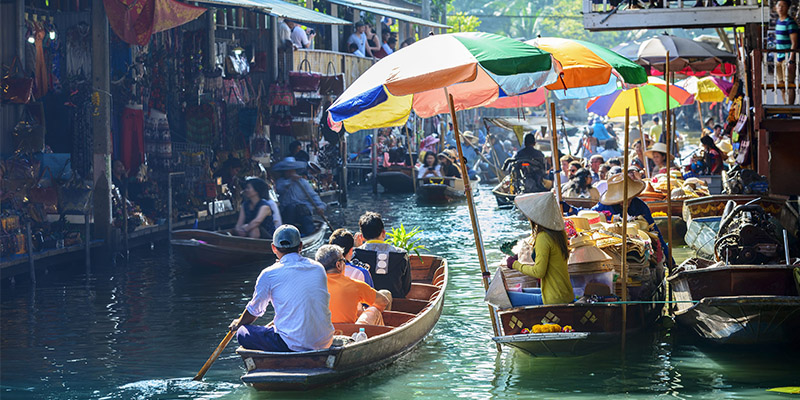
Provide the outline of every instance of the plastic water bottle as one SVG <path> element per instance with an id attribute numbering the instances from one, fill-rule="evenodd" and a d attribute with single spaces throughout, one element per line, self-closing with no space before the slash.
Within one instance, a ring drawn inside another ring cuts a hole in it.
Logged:
<path id="1" fill-rule="evenodd" d="M 355 335 L 355 342 L 359 342 L 367 340 L 368 337 L 366 333 L 365 332 L 365 328 L 359 328 L 359 332 Z"/>

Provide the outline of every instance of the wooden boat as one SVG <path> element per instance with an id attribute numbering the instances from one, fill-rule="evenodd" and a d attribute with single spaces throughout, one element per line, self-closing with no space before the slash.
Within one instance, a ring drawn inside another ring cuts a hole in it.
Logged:
<path id="1" fill-rule="evenodd" d="M 342 191 L 339 189 L 335 189 L 333 190 L 327 190 L 319 192 L 318 193 L 322 202 L 326 204 L 326 205 L 337 204 L 339 203 Z"/>
<path id="2" fill-rule="evenodd" d="M 430 203 L 434 204 L 443 203 L 448 203 L 453 201 L 462 200 L 466 198 L 464 183 L 460 178 L 425 178 L 418 179 L 416 196 L 418 201 L 425 203 Z M 470 184 L 473 192 L 473 195 L 477 193 L 477 188 L 478 180 L 471 180 Z"/>
<path id="3" fill-rule="evenodd" d="M 414 193 L 414 168 L 405 166 L 391 166 L 387 168 L 382 168 L 378 171 L 377 176 L 378 183 L 383 187 L 385 192 L 390 193 Z"/>
<path id="4" fill-rule="evenodd" d="M 514 200 L 517 194 L 512 194 L 504 191 L 503 184 L 502 182 L 496 186 L 491 190 L 496 199 L 499 208 L 509 208 L 514 207 Z"/>
<path id="5" fill-rule="evenodd" d="M 675 300 L 685 301 L 677 304 L 676 322 L 682 327 L 704 340 L 720 344 L 742 344 L 746 345 L 788 343 L 797 340 L 800 323 L 800 294 L 793 273 L 795 266 L 787 265 L 714 265 L 702 259 L 690 259 L 683 263 L 676 273 L 668 278 Z"/>
<path id="6" fill-rule="evenodd" d="M 713 247 L 723 212 L 728 201 L 733 200 L 738 206 L 755 200 L 766 211 L 778 219 L 783 227 L 791 234 L 797 236 L 798 230 L 798 216 L 796 212 L 786 205 L 786 197 L 770 195 L 759 196 L 755 195 L 714 195 L 686 200 L 682 211 L 683 218 L 687 223 L 685 241 L 688 246 L 697 251 L 698 258 L 713 259 Z"/>
<path id="7" fill-rule="evenodd" d="M 622 305 L 618 302 L 578 302 L 568 304 L 536 305 L 503 309 L 491 305 L 496 313 L 499 326 L 499 335 L 493 338 L 494 342 L 516 348 L 530 355 L 550 357 L 581 356 L 606 349 L 619 343 L 622 335 Z M 627 304 L 627 316 L 626 335 L 633 335 L 651 328 L 661 314 L 666 291 L 661 283 L 650 299 L 657 302 L 653 304 Z M 551 323 L 572 327 L 575 332 L 547 333 L 522 333 L 523 328 L 530 329 L 533 325 Z M 519 284 L 527 288 L 532 279 L 518 272 L 502 268 L 503 286 Z"/>
<path id="8" fill-rule="evenodd" d="M 333 324 L 338 336 L 330 348 L 316 351 L 281 353 L 250 350 L 239 347 L 236 351 L 243 359 L 247 372 L 241 379 L 244 383 L 258 390 L 303 390 L 338 383 L 371 373 L 393 362 L 416 347 L 434 327 L 441 315 L 448 278 L 447 261 L 440 257 L 425 255 L 411 258 L 413 288 L 404 299 L 397 298 L 393 300 L 392 311 L 384 311 L 383 316 L 386 326 L 345 324 Z M 354 343 L 348 338 L 360 328 L 364 328 L 369 338 L 365 341 Z"/>
<path id="9" fill-rule="evenodd" d="M 201 230 L 190 229 L 173 231 L 171 243 L 173 247 L 185 260 L 193 265 L 203 266 L 228 267 L 275 260 L 275 256 L 271 248 L 272 241 L 268 239 L 254 239 L 230 235 L 228 232 L 216 232 Z M 310 235 L 301 238 L 304 248 L 312 248 L 320 243 L 324 238 L 326 227 L 322 222 L 316 222 L 316 230 Z"/>

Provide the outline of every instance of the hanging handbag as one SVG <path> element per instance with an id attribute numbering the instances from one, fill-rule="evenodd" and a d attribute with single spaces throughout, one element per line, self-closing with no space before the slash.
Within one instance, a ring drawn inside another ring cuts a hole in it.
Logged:
<path id="1" fill-rule="evenodd" d="M 29 106 L 25 106 L 20 120 L 13 129 L 14 142 L 17 153 L 26 154 L 41 152 L 44 148 L 44 127 L 34 118 L 32 113 L 28 109 Z"/>
<path id="2" fill-rule="evenodd" d="M 26 104 L 30 103 L 33 98 L 33 92 L 34 82 L 33 78 L 16 76 L 18 72 L 17 59 L 15 58 L 11 65 L 3 76 L 0 85 L 0 101 L 7 103 Z"/>
<path id="3" fill-rule="evenodd" d="M 338 96 L 342 94 L 344 90 L 344 73 L 337 74 L 333 63 L 329 62 L 327 67 L 326 74 L 321 76 L 319 92 L 322 95 Z"/>
<path id="4" fill-rule="evenodd" d="M 298 71 L 289 71 L 289 78 L 291 89 L 297 92 L 317 92 L 320 87 L 321 74 L 317 73 L 311 72 L 310 63 L 306 58 L 299 65 Z"/>
<path id="5" fill-rule="evenodd" d="M 75 179 L 63 186 L 58 188 L 58 208 L 61 213 L 80 214 L 84 213 L 90 202 L 92 191 L 91 187 Z"/>
<path id="6" fill-rule="evenodd" d="M 295 96 L 293 92 L 287 83 L 281 81 L 276 83 L 271 84 L 269 88 L 269 105 L 286 106 L 292 106 L 296 104 Z"/>
<path id="7" fill-rule="evenodd" d="M 56 187 L 50 186 L 42 186 L 43 181 L 49 182 L 53 181 L 52 173 L 49 167 L 44 167 L 42 175 L 39 185 L 30 189 L 28 193 L 28 198 L 31 203 L 41 204 L 43 207 L 45 212 L 49 214 L 58 214 L 58 191 Z"/>

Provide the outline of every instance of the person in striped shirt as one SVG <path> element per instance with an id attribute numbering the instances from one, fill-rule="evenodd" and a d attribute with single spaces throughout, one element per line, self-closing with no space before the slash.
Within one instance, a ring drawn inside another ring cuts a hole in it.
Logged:
<path id="1" fill-rule="evenodd" d="M 775 6 L 775 10 L 778 15 L 775 28 L 776 50 L 798 50 L 798 34 L 800 30 L 794 19 L 789 16 L 789 11 L 791 4 L 790 0 L 778 0 Z M 797 67 L 796 64 L 797 55 L 793 53 L 776 53 L 776 64 L 775 73 L 780 86 L 787 83 L 791 84 L 795 82 L 796 72 Z M 795 92 L 793 88 L 788 90 L 785 86 L 781 89 L 784 102 L 791 105 L 795 104 Z"/>

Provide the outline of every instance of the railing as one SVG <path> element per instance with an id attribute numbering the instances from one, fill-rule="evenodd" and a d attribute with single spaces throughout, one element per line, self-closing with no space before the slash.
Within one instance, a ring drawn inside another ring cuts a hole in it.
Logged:
<path id="1" fill-rule="evenodd" d="M 798 67 L 798 62 L 800 58 L 800 50 L 790 50 L 760 49 L 753 52 L 753 61 L 758 60 L 760 63 L 760 67 L 754 77 L 757 79 L 756 85 L 760 85 L 761 94 L 761 98 L 764 105 L 794 105 L 794 101 L 789 101 L 792 97 L 795 99 L 799 98 L 798 88 L 800 88 L 800 82 L 797 80 L 800 75 L 800 67 Z M 784 59 L 780 64 L 777 60 L 780 55 Z"/>
<path id="2" fill-rule="evenodd" d="M 297 67 L 301 61 L 308 59 L 312 71 L 325 74 L 328 70 L 331 64 L 337 73 L 344 73 L 345 79 L 345 88 L 353 82 L 368 69 L 374 64 L 373 59 L 355 56 L 356 55 L 325 50 L 295 50 L 293 54 L 293 64 Z"/>
<path id="3" fill-rule="evenodd" d="M 583 9 L 584 27 L 589 30 L 651 29 L 680 27 L 687 28 L 719 27 L 742 26 L 747 23 L 758 23 L 769 20 L 769 7 L 761 7 L 759 0 L 729 0 L 731 4 L 708 6 L 713 0 L 678 0 L 674 1 L 656 0 L 633 0 L 633 4 L 641 5 L 645 8 L 631 7 L 631 0 L 583 0 Z"/>

